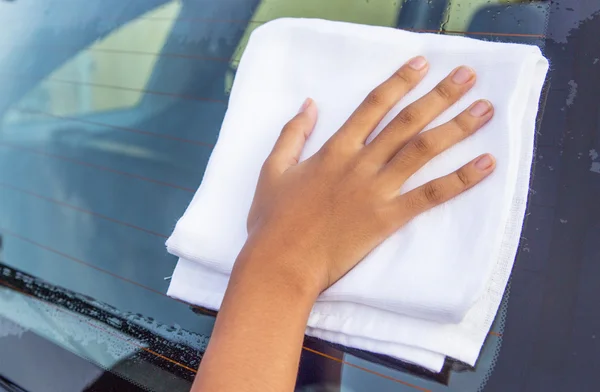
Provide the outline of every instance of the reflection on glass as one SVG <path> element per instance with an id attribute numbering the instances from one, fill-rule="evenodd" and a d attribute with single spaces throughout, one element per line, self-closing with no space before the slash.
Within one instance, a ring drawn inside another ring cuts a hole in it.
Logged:
<path id="1" fill-rule="evenodd" d="M 16 108 L 6 114 L 6 121 L 13 122 L 24 121 L 33 117 L 40 119 L 35 110 L 59 116 L 85 115 L 90 113 L 131 108 L 137 105 L 142 98 L 162 49 L 181 10 L 181 1 L 174 0 L 128 23 L 95 42 L 89 47 L 81 51 L 45 78 L 16 104 Z"/>

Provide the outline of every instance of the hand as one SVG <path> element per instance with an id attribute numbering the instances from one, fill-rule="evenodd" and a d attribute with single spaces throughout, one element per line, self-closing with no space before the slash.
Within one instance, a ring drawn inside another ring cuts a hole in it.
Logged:
<path id="1" fill-rule="evenodd" d="M 458 67 L 430 92 L 401 111 L 371 143 L 365 144 L 368 137 L 396 103 L 420 82 L 427 72 L 429 66 L 423 57 L 416 57 L 403 66 L 387 80 L 373 90 L 336 134 L 315 155 L 298 164 L 301 152 L 317 121 L 316 103 L 307 98 L 300 111 L 284 128 L 262 170 L 248 220 L 249 239 L 242 253 L 257 255 L 238 259 L 238 263 L 259 263 L 259 269 L 283 271 L 287 277 L 312 290 L 316 295 L 342 277 L 374 248 L 415 216 L 452 198 L 476 185 L 492 172 L 495 166 L 494 158 L 488 154 L 480 156 L 451 174 L 428 183 L 403 195 L 398 190 L 408 178 L 434 157 L 475 132 L 493 117 L 493 106 L 484 99 L 476 102 L 452 120 L 436 128 L 419 133 L 433 120 L 453 104 L 475 84 L 476 76 L 469 67 Z"/>
<path id="2" fill-rule="evenodd" d="M 248 239 L 235 263 L 211 339 L 193 387 L 193 391 L 293 390 L 305 328 L 312 307 L 319 293 L 342 277 L 374 248 L 413 217 L 465 191 L 483 180 L 494 168 L 494 159 L 488 155 L 480 156 L 455 172 L 401 195 L 398 190 L 406 180 L 433 157 L 472 134 L 492 118 L 493 110 L 489 101 L 478 101 L 449 122 L 426 132 L 420 133 L 430 122 L 464 95 L 475 83 L 475 73 L 465 66 L 455 70 L 432 91 L 400 112 L 373 141 L 365 145 L 366 140 L 383 118 L 403 96 L 422 80 L 428 68 L 425 58 L 417 57 L 401 68 L 386 81 L 372 91 L 337 133 L 311 158 L 298 163 L 301 152 L 317 121 L 317 105 L 310 99 L 303 104 L 300 112 L 285 126 L 270 155 L 263 166 L 248 219 Z"/>

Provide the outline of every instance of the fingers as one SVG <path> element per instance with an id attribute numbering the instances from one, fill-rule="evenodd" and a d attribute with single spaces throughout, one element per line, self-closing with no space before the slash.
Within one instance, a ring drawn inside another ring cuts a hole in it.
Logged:
<path id="1" fill-rule="evenodd" d="M 341 143 L 349 143 L 353 142 L 359 145 L 363 145 L 368 137 L 381 121 L 386 114 L 396 105 L 399 100 L 403 97 L 419 83 L 428 71 L 428 63 L 424 57 L 419 56 L 410 60 L 405 64 L 383 83 L 371 91 L 354 113 L 350 117 L 334 137 L 342 139 Z"/>
<path id="2" fill-rule="evenodd" d="M 384 164 L 392 158 L 409 140 L 420 132 L 437 117 L 455 103 L 467 92 L 472 88 L 475 83 L 476 77 L 475 73 L 470 67 L 462 66 L 454 70 L 431 91 L 423 97 L 404 108 L 364 150 L 365 157 L 375 163 Z"/>
<path id="3" fill-rule="evenodd" d="M 391 187 L 396 189 L 417 171 L 437 155 L 473 134 L 489 121 L 493 116 L 494 111 L 491 103 L 486 100 L 478 100 L 468 108 L 450 121 L 440 126 L 420 134 L 412 138 L 393 158 L 384 168 L 381 173 L 383 183 L 387 183 Z"/>
<path id="4" fill-rule="evenodd" d="M 446 176 L 436 179 L 397 198 L 399 205 L 399 211 L 403 211 L 402 223 L 403 223 L 428 210 L 455 197 L 476 185 L 492 173 L 495 167 L 495 159 L 489 154 L 485 154 L 480 156 L 454 172 Z"/>
<path id="5" fill-rule="evenodd" d="M 298 114 L 285 125 L 269 156 L 264 165 L 278 173 L 282 173 L 290 167 L 297 164 L 306 141 L 312 132 L 317 121 L 318 111 L 316 105 L 312 99 L 308 98 L 303 104 Z"/>

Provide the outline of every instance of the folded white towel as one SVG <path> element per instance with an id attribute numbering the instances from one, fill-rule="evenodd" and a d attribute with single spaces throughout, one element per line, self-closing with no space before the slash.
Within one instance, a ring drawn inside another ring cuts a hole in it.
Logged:
<path id="1" fill-rule="evenodd" d="M 496 117 L 475 135 L 437 157 L 410 178 L 401 191 L 407 191 L 454 170 L 481 153 L 490 152 L 497 158 L 497 170 L 479 186 L 413 220 L 373 251 L 353 270 L 322 294 L 311 315 L 307 333 L 355 347 L 383 353 L 439 370 L 446 354 L 473 365 L 498 308 L 516 253 L 527 198 L 537 105 L 549 63 L 534 46 L 486 42 L 459 37 L 411 33 L 394 29 L 309 19 L 282 19 L 263 25 L 253 33 L 240 64 L 219 139 L 208 164 L 202 184 L 167 242 L 169 252 L 181 257 L 168 294 L 204 306 L 218 309 L 231 267 L 246 238 L 246 219 L 261 167 L 284 124 L 294 115 L 305 97 L 313 97 L 320 110 L 319 121 L 304 150 L 303 159 L 314 153 L 343 123 L 368 92 L 413 56 L 423 55 L 429 60 L 430 70 L 424 81 L 393 109 L 375 133 L 408 104 L 423 95 L 454 68 L 464 63 L 477 70 L 478 83 L 467 95 L 430 125 L 429 129 L 451 119 L 479 97 L 493 101 Z M 220 276 L 220 283 L 206 280 Z"/>
<path id="2" fill-rule="evenodd" d="M 318 327 L 321 318 L 329 314 L 329 304 L 325 302 L 319 302 L 314 306 L 309 324 L 314 326 L 307 328 L 307 334 L 335 343 L 388 355 L 413 363 L 420 365 L 434 371 L 440 371 L 444 363 L 445 355 L 418 347 L 378 339 L 376 333 L 374 338 L 368 335 L 368 330 L 382 319 L 378 316 L 364 320 L 364 324 L 360 329 L 365 331 L 366 335 L 354 335 L 350 329 L 349 333 L 343 332 L 342 323 L 334 320 L 335 327 L 330 329 Z M 168 292 L 169 296 L 210 309 L 219 310 L 229 278 L 229 274 L 217 272 L 199 263 L 192 262 L 184 259 L 180 259 L 173 274 Z M 358 305 L 357 311 L 347 309 L 359 318 L 369 313 L 361 313 L 363 307 L 365 312 L 369 312 L 369 307 Z M 334 303 L 333 308 L 335 309 L 343 303 Z"/>

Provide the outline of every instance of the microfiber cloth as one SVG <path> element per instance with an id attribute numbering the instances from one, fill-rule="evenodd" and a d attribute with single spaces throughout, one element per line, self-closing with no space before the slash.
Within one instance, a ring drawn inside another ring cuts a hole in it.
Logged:
<path id="1" fill-rule="evenodd" d="M 320 296 L 309 319 L 307 333 L 333 342 L 389 355 L 439 371 L 446 355 L 473 365 L 495 316 L 514 261 L 526 206 L 538 103 L 549 64 L 536 46 L 487 42 L 462 37 L 412 33 L 395 29 L 311 19 L 279 19 L 259 27 L 252 35 L 240 63 L 219 137 L 210 159 L 200 187 L 166 244 L 169 252 L 180 257 L 167 294 L 198 305 L 218 309 L 234 262 L 247 237 L 246 220 L 262 164 L 271 150 L 284 124 L 294 116 L 305 97 L 313 98 L 319 109 L 319 120 L 304 149 L 301 160 L 311 156 L 337 131 L 368 93 L 409 59 L 422 54 L 431 65 L 426 78 L 389 113 L 372 135 L 376 135 L 400 110 L 429 91 L 458 65 L 470 65 L 479 77 L 475 87 L 431 124 L 426 130 L 450 120 L 480 97 L 492 101 L 496 116 L 479 132 L 433 159 L 407 181 L 399 192 L 403 193 L 451 172 L 478 155 L 489 152 L 497 158 L 496 170 L 482 183 L 458 197 L 415 218 L 369 254 L 362 262 Z"/>

